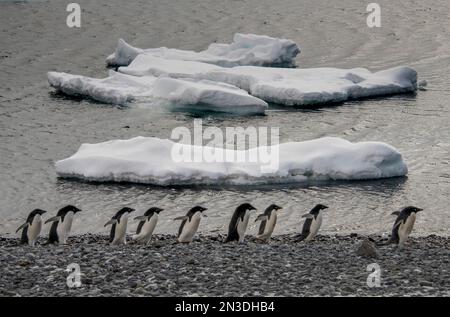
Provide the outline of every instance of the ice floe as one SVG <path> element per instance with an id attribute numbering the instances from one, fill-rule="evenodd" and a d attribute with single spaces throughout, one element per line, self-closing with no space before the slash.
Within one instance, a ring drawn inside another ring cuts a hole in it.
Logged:
<path id="1" fill-rule="evenodd" d="M 84 96 L 102 102 L 122 105 L 132 101 L 145 102 L 153 102 L 164 100 L 177 107 L 187 106 L 194 109 L 245 114 L 263 114 L 268 105 L 264 101 L 250 95 L 245 91 L 229 84 L 205 80 L 179 79 L 149 76 L 137 77 L 110 71 L 110 76 L 103 79 L 92 78 L 64 73 L 48 72 L 48 80 L 51 86 L 69 95 L 78 96 Z"/>
<path id="2" fill-rule="evenodd" d="M 260 151 L 279 154 L 277 168 L 268 172 L 261 167 L 268 163 L 259 157 L 258 161 L 252 162 L 219 161 L 201 162 L 188 162 L 173 158 L 181 150 L 201 155 L 206 152 L 217 151 L 218 157 L 236 157 L 238 151 L 204 146 L 181 145 L 170 140 L 147 137 L 138 137 L 127 140 L 116 140 L 95 144 L 83 144 L 73 156 L 56 162 L 56 171 L 59 177 L 77 178 L 88 181 L 104 182 L 108 181 L 141 183 L 163 185 L 218 184 L 245 185 L 276 183 L 341 180 L 356 180 L 386 178 L 406 175 L 407 167 L 400 153 L 390 145 L 378 142 L 365 142 L 353 143 L 340 138 L 330 137 L 301 142 L 284 143 L 278 146 L 254 148 L 243 152 L 246 156 Z"/>
<path id="3" fill-rule="evenodd" d="M 177 60 L 196 61 L 228 67 L 243 65 L 268 66 L 294 66 L 295 63 L 294 59 L 300 52 L 298 45 L 293 41 L 286 39 L 275 38 L 263 35 L 247 34 L 236 33 L 233 38 L 233 42 L 229 44 L 212 43 L 206 50 L 199 52 L 162 47 L 158 48 L 142 49 L 131 46 L 122 39 L 118 40 L 118 45 L 114 53 L 107 58 L 107 64 L 111 66 L 124 66 L 129 65 L 139 53 L 172 60 Z"/>
<path id="4" fill-rule="evenodd" d="M 329 68 L 312 68 L 308 69 L 243 66 L 228 68 L 191 61 L 172 61 L 152 56 L 141 54 L 128 67 L 118 67 L 119 72 L 136 76 L 144 76 L 149 75 L 158 76 L 162 75 L 177 78 L 185 78 L 206 79 L 230 84 L 247 91 L 252 95 L 268 102 L 286 105 L 310 105 L 334 102 L 341 102 L 346 100 L 416 91 L 417 87 L 417 75 L 416 71 L 408 67 L 401 66 L 373 73 L 364 68 L 345 69 Z"/>

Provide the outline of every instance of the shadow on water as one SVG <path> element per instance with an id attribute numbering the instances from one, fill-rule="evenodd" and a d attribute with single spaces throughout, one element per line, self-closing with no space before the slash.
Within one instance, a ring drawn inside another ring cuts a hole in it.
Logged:
<path id="1" fill-rule="evenodd" d="M 367 191 L 377 194 L 390 195 L 402 190 L 408 179 L 406 176 L 374 180 L 330 181 L 313 181 L 302 183 L 258 184 L 258 185 L 172 185 L 165 186 L 159 185 L 143 184 L 127 182 L 94 182 L 86 181 L 70 178 L 58 178 L 56 184 L 57 190 L 62 193 L 68 193 L 76 191 L 78 193 L 86 192 L 86 194 L 96 191 L 100 193 L 108 193 L 133 191 L 137 194 L 144 194 L 150 192 L 157 192 L 166 193 L 168 190 L 174 193 L 210 191 L 215 192 L 225 191 L 243 193 L 304 190 L 304 191 L 321 189 L 322 190 L 334 190 L 338 188 L 344 188 L 348 190 L 361 191 Z"/>
<path id="2" fill-rule="evenodd" d="M 334 102 L 320 103 L 308 105 L 300 105 L 288 106 L 281 104 L 269 103 L 269 107 L 268 111 L 301 112 L 309 113 L 316 112 L 320 112 L 325 110 L 336 109 L 343 106 L 351 106 L 357 104 L 359 105 L 365 102 L 376 102 L 381 101 L 386 102 L 399 100 L 404 101 L 415 101 L 417 96 L 417 92 L 406 92 L 408 93 L 396 94 L 392 94 L 373 97 L 366 97 L 355 99 L 351 99 L 346 101 Z"/>

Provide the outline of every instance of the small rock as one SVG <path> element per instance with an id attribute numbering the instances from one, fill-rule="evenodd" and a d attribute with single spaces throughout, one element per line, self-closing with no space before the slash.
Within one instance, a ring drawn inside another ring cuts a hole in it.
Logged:
<path id="1" fill-rule="evenodd" d="M 372 258 L 376 258 L 380 256 L 379 255 L 374 243 L 367 239 L 364 239 L 356 251 L 356 254 L 359 256 Z"/>

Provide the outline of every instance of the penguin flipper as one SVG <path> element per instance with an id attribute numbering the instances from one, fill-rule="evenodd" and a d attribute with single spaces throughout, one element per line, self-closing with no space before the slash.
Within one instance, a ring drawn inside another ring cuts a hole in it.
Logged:
<path id="1" fill-rule="evenodd" d="M 49 219 L 45 221 L 45 225 L 46 224 L 50 222 L 60 221 L 61 219 L 61 217 L 59 216 L 54 216 L 56 217 L 49 218 Z"/>
<path id="2" fill-rule="evenodd" d="M 134 218 L 134 220 L 143 221 L 145 221 L 147 218 L 147 216 L 143 215 L 145 216 L 139 216 Z"/>
<path id="3" fill-rule="evenodd" d="M 104 226 L 105 227 L 109 225 L 113 225 L 118 223 L 117 219 L 112 219 L 108 221 Z"/>
<path id="4" fill-rule="evenodd" d="M 174 221 L 183 220 L 183 221 L 188 219 L 190 217 L 186 216 L 182 216 L 174 218 Z"/>
<path id="5" fill-rule="evenodd" d="M 23 229 L 28 226 L 29 226 L 29 223 L 27 222 L 23 224 L 16 230 L 16 234 L 17 233 L 22 229 Z"/>
<path id="6" fill-rule="evenodd" d="M 256 218 L 255 222 L 262 221 L 266 221 L 268 220 L 268 216 L 264 214 L 261 214 Z"/>
<path id="7" fill-rule="evenodd" d="M 309 213 L 308 213 L 306 214 L 305 214 L 301 216 L 302 218 L 313 219 L 314 217 L 315 216 Z"/>

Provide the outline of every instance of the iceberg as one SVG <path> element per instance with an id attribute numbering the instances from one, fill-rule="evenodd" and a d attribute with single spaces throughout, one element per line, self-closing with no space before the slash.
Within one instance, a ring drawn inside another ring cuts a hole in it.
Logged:
<path id="1" fill-rule="evenodd" d="M 104 182 L 129 182 L 162 185 L 188 185 L 213 184 L 246 185 L 319 181 L 376 179 L 403 176 L 407 174 L 407 167 L 400 153 L 390 145 L 379 142 L 363 142 L 353 143 L 340 138 L 328 137 L 302 142 L 292 142 L 276 145 L 278 153 L 273 146 L 254 148 L 239 153 L 235 150 L 182 144 L 170 140 L 150 137 L 137 137 L 127 140 L 115 140 L 94 144 L 82 144 L 76 153 L 70 157 L 56 162 L 55 166 L 58 177 L 75 178 L 87 181 Z M 278 154 L 278 167 L 268 172 L 261 168 L 265 163 L 261 160 L 253 162 L 241 162 L 229 160 L 218 161 L 181 161 L 174 158 L 174 147 L 200 156 L 205 152 L 218 151 L 219 157 L 225 157 L 230 153 L 232 158 L 239 154 L 252 155 L 254 151 L 268 150 Z"/>
<path id="2" fill-rule="evenodd" d="M 162 77 L 147 76 L 137 77 L 110 71 L 109 77 L 102 79 L 92 78 L 64 73 L 50 72 L 46 75 L 51 86 L 67 95 L 87 97 L 100 102 L 123 105 L 129 102 L 156 102 L 162 100 L 176 107 L 185 107 L 201 110 L 245 114 L 263 114 L 268 106 L 266 102 L 250 95 L 245 91 L 229 84 L 206 80 L 186 79 L 178 79 Z"/>
<path id="3" fill-rule="evenodd" d="M 127 66 L 140 54 L 144 54 L 165 59 L 176 60 L 197 61 L 226 67 L 230 67 L 242 65 L 267 66 L 280 66 L 291 67 L 295 65 L 295 58 L 300 52 L 298 45 L 293 41 L 286 39 L 275 38 L 263 35 L 247 34 L 236 33 L 233 38 L 233 42 L 229 44 L 212 43 L 206 50 L 199 52 L 162 47 L 158 48 L 142 49 L 131 46 L 122 39 L 119 39 L 117 47 L 114 53 L 107 57 L 106 63 L 110 66 Z"/>
<path id="4" fill-rule="evenodd" d="M 195 78 L 227 83 L 247 91 L 252 95 L 268 102 L 291 106 L 304 106 L 337 102 L 355 99 L 411 92 L 417 90 L 417 72 L 409 67 L 401 66 L 373 73 L 364 68 L 345 69 L 331 68 L 313 68 L 309 69 L 258 67 L 254 66 L 239 66 L 228 68 L 191 61 L 172 61 L 152 56 L 141 54 L 127 67 L 118 67 L 119 72 L 135 76 L 166 76 L 176 78 Z"/>

